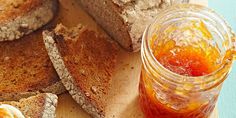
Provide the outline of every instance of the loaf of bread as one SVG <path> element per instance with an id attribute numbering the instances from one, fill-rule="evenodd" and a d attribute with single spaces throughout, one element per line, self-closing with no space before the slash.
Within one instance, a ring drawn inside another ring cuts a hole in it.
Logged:
<path id="1" fill-rule="evenodd" d="M 0 102 L 0 105 L 3 104 L 11 105 L 15 107 L 21 111 L 25 118 L 55 118 L 56 114 L 55 115 L 57 103 L 58 99 L 56 95 L 55 94 L 47 93 L 43 93 L 45 94 L 40 94 L 26 98 L 21 99 L 18 101 L 10 101 Z M 0 117 L 2 118 L 1 115 Z"/>
<path id="2" fill-rule="evenodd" d="M 103 118 L 105 115 L 106 99 L 108 91 L 109 91 L 112 72 L 114 71 L 117 53 L 118 48 L 115 42 L 111 40 L 107 35 L 101 34 L 89 29 L 82 26 L 70 29 L 69 29 L 59 24 L 53 32 L 45 31 L 43 34 L 45 45 L 48 52 L 50 58 L 57 72 L 66 88 L 78 104 L 86 111 L 92 116 L 96 118 Z"/>
<path id="3" fill-rule="evenodd" d="M 79 0 L 79 1 L 81 5 L 97 22 L 99 24 L 103 27 L 105 31 L 111 35 L 121 46 L 130 51 L 138 51 L 140 48 L 142 34 L 149 23 L 154 20 L 155 16 L 157 16 L 158 12 L 163 8 L 173 4 L 184 3 L 186 3 L 190 0 Z"/>
<path id="4" fill-rule="evenodd" d="M 56 12 L 57 6 L 57 0 L 0 0 L 0 41 L 13 40 L 18 39 L 24 35 L 32 32 L 41 27 L 50 21 L 53 17 Z"/>

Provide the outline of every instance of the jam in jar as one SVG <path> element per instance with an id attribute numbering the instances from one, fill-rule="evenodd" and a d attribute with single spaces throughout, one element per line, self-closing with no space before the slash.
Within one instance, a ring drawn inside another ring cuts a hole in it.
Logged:
<path id="1" fill-rule="evenodd" d="M 202 6 L 182 4 L 180 5 L 173 6 L 163 11 L 158 15 L 156 20 L 148 27 L 144 33 L 142 42 L 141 55 L 143 63 L 139 87 L 139 99 L 142 110 L 147 118 L 208 118 L 214 109 L 215 105 L 217 99 L 223 82 L 226 78 L 232 65 L 233 57 L 233 53 L 235 49 L 234 45 L 233 34 L 230 29 L 222 18 L 218 16 L 215 12 Z"/>

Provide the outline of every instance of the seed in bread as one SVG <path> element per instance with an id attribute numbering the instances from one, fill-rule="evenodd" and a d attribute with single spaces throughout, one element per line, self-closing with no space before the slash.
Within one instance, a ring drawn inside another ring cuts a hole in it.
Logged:
<path id="1" fill-rule="evenodd" d="M 118 49 L 116 43 L 110 40 L 108 36 L 100 34 L 83 26 L 71 29 L 68 29 L 61 25 L 58 25 L 53 32 L 45 31 L 43 34 L 45 45 L 48 52 L 50 58 L 58 74 L 66 88 L 72 96 L 82 108 L 86 111 L 92 116 L 96 118 L 103 118 L 105 115 L 106 99 L 110 86 L 111 76 L 113 71 L 115 67 L 116 58 Z"/>
<path id="2" fill-rule="evenodd" d="M 57 6 L 57 0 L 0 0 L 0 41 L 2 41 L 18 39 L 24 35 L 28 34 L 43 26 L 51 20 L 56 12 Z"/>
<path id="3" fill-rule="evenodd" d="M 65 91 L 65 89 L 60 80 L 49 58 L 41 35 L 40 35 L 42 31 L 38 31 L 33 34 L 24 37 L 18 40 L 12 41 L 0 42 L 0 97 L 0 101 L 7 100 L 18 100 L 23 97 L 27 97 L 36 94 L 40 92 L 48 92 L 52 93 L 59 94 Z"/>

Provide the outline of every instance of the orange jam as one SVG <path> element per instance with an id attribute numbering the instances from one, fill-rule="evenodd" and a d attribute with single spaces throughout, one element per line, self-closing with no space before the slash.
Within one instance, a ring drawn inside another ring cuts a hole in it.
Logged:
<path id="1" fill-rule="evenodd" d="M 201 22 L 196 25 L 196 23 L 193 23 L 193 27 L 189 28 L 182 28 L 189 32 L 193 32 L 197 31 L 201 36 L 204 40 L 199 39 L 197 43 L 188 45 L 179 45 L 177 40 L 168 39 L 165 43 L 159 44 L 155 43 L 157 37 L 155 35 L 153 38 L 154 41 L 150 44 L 152 49 L 153 54 L 158 62 L 167 69 L 171 71 L 180 75 L 189 76 L 193 77 L 206 75 L 213 72 L 219 68 L 220 64 L 217 64 L 217 60 L 220 56 L 220 54 L 216 47 L 208 45 L 205 39 L 213 38 L 206 29 L 203 23 Z M 153 87 L 153 84 L 149 77 L 146 74 L 144 68 L 142 71 L 139 89 L 140 93 L 140 104 L 143 111 L 146 117 L 147 118 L 208 118 L 214 108 L 215 102 L 218 95 L 216 95 L 209 101 L 205 101 L 193 100 L 196 99 L 192 96 L 188 98 L 184 97 L 184 93 L 179 93 L 182 95 L 179 95 L 177 88 L 172 90 L 168 90 L 168 86 L 162 85 L 166 87 L 161 88 Z M 155 96 L 158 96 L 158 91 L 164 93 L 166 98 L 173 103 L 165 102 L 165 99 L 160 100 Z M 179 108 L 173 108 L 173 106 L 180 104 L 186 104 Z M 167 29 L 167 31 L 171 31 L 176 28 L 170 28 L 172 29 Z"/>
<path id="2" fill-rule="evenodd" d="M 217 96 L 214 97 L 212 101 L 202 105 L 198 103 L 190 103 L 185 109 L 177 110 L 176 110 L 172 108 L 167 104 L 164 104 L 156 99 L 154 91 L 150 90 L 151 89 L 147 90 L 144 85 L 143 78 L 141 78 L 139 87 L 140 97 L 140 105 L 143 112 L 146 118 L 208 118 L 213 110 L 214 110 L 216 99 L 217 101 Z M 173 101 L 177 100 L 175 101 L 179 102 L 178 100 L 178 96 L 175 96 L 172 92 L 168 93 L 172 100 Z"/>
<path id="3" fill-rule="evenodd" d="M 202 76 L 208 74 L 209 74 L 217 69 L 219 65 L 213 64 L 217 62 L 216 61 L 217 57 L 219 57 L 219 54 L 216 49 L 212 48 L 207 51 L 207 52 L 204 50 L 199 48 L 195 48 L 190 46 L 182 47 L 175 47 L 175 42 L 171 40 L 172 41 L 167 42 L 164 46 L 165 49 L 157 50 L 156 49 L 155 56 L 158 62 L 171 71 L 177 73 L 181 75 L 194 76 Z"/>
<path id="4" fill-rule="evenodd" d="M 164 49 L 159 52 L 155 56 L 158 61 L 166 68 L 172 71 L 173 72 L 183 75 L 190 76 L 200 76 L 208 74 L 212 72 L 219 67 L 213 63 L 215 63 L 214 59 L 216 55 L 218 55 L 218 53 L 216 53 L 214 49 L 210 50 L 211 52 L 212 50 L 211 55 L 206 55 L 205 51 L 199 49 L 195 49 L 192 47 L 186 46 L 188 47 L 177 47 L 168 49 Z M 145 89 L 143 84 L 145 83 L 147 87 L 148 82 L 140 82 L 140 92 L 141 100 L 140 98 L 141 105 L 145 115 L 146 115 L 146 118 L 207 118 L 214 108 L 214 104 L 213 104 L 209 102 L 203 105 L 200 104 L 202 103 L 187 103 L 190 105 L 185 108 L 180 110 L 175 110 L 165 105 L 158 101 L 155 97 L 155 92 L 152 88 L 148 89 L 148 87 Z M 181 102 L 183 101 L 178 101 L 178 96 L 174 93 L 170 92 L 168 93 L 172 100 L 172 101 Z M 165 47 L 172 47 L 169 45 L 173 45 L 174 42 L 168 42 Z M 145 75 L 141 75 L 141 81 L 145 81 L 142 79 L 147 79 Z M 214 51 L 216 54 L 212 54 Z"/>

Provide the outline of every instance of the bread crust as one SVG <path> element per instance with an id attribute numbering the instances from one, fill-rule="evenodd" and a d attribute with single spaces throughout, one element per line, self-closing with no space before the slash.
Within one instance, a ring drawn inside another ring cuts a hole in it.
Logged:
<path id="1" fill-rule="evenodd" d="M 0 102 L 0 104 L 8 104 L 13 106 L 19 109 L 23 114 L 26 118 L 54 118 L 56 117 L 56 113 L 55 115 L 58 99 L 58 98 L 55 94 L 47 93 L 42 93 L 44 94 L 39 94 L 26 98 L 21 99 L 18 101 L 10 101 Z"/>
<path id="2" fill-rule="evenodd" d="M 55 94 L 47 93 L 46 94 L 44 107 L 42 113 L 42 118 L 55 118 L 56 116 L 55 112 L 56 114 L 56 109 L 58 101 L 58 98 Z"/>
<path id="3" fill-rule="evenodd" d="M 56 13 L 58 1 L 56 0 L 1 0 L 0 7 L 0 41 L 14 40 L 19 38 L 36 30 L 44 25 L 50 21 Z"/>
<path id="4" fill-rule="evenodd" d="M 64 86 L 61 82 L 60 80 L 59 82 L 57 82 L 52 85 L 47 87 L 40 90 L 35 91 L 31 92 L 16 92 L 4 93 L 0 93 L 0 102 L 3 101 L 17 101 L 23 98 L 28 98 L 26 97 L 34 96 L 41 93 L 46 93 L 61 94 L 66 91 L 65 87 Z"/>
<path id="5" fill-rule="evenodd" d="M 82 72 L 82 70 L 87 71 L 82 69 L 79 71 L 75 69 L 69 63 L 74 63 L 72 62 L 67 62 L 66 58 L 68 56 L 64 56 L 73 52 L 68 51 L 66 46 L 70 45 L 66 45 L 64 41 L 67 39 L 74 40 L 75 42 L 78 37 L 78 35 L 81 36 L 81 34 L 75 31 L 74 34 L 72 32 L 67 38 L 67 35 L 64 35 L 61 40 L 59 34 L 55 34 L 52 32 L 45 31 L 43 34 L 45 45 L 48 52 L 50 58 L 53 63 L 54 67 L 56 70 L 64 85 L 69 92 L 72 96 L 82 108 L 86 111 L 92 116 L 96 118 L 101 118 L 105 117 L 106 96 L 107 92 L 109 89 L 109 83 L 111 75 L 110 71 L 111 72 L 112 72 L 114 68 L 114 61 L 117 49 L 111 45 L 115 45 L 109 42 L 110 46 L 107 46 L 111 49 L 106 51 L 110 52 L 108 51 L 113 51 L 114 55 L 110 53 L 110 55 L 109 59 L 107 63 L 111 63 L 109 70 L 105 70 L 109 72 L 110 70 L 109 75 L 104 75 L 103 81 L 102 83 L 94 82 L 96 83 L 90 82 L 94 80 L 92 80 L 92 75 L 94 74 L 98 74 L 96 70 L 93 71 L 94 73 L 90 73 L 87 77 L 89 77 L 86 79 L 85 73 L 87 72 Z M 82 60 L 78 60 L 79 62 L 77 63 L 83 63 L 87 65 L 91 65 L 92 66 L 89 61 L 83 61 L 83 58 Z M 89 49 L 88 49 L 84 46 L 80 47 L 77 43 L 79 49 L 84 48 L 88 50 L 94 50 L 98 50 L 97 48 L 93 49 L 93 46 Z M 106 67 L 101 65 L 100 70 L 109 69 Z M 88 31 L 83 29 L 79 29 L 79 32 L 84 33 L 83 31 Z M 96 60 L 101 60 L 99 56 Z M 86 55 L 87 54 L 91 55 L 87 51 Z M 84 54 L 80 53 L 81 57 Z M 108 56 L 103 57 L 108 59 Z M 91 44 L 87 44 L 89 45 L 93 45 L 91 41 Z M 96 55 L 96 51 L 94 53 L 94 55 Z M 83 45 L 82 41 L 80 44 Z M 78 64 L 74 67 L 79 66 Z M 99 40 L 103 40 L 105 39 L 101 39 Z M 85 78 L 83 77 L 81 76 L 85 76 Z M 94 83 L 92 84 L 88 84 L 90 83 Z M 93 58 L 92 56 L 90 59 Z M 88 69 L 89 67 L 85 68 Z M 57 30 L 58 26 L 56 29 Z M 93 35 L 95 34 L 90 34 Z M 103 48 L 105 47 L 100 47 Z M 103 55 L 105 54 L 100 54 Z M 86 67 L 81 67 L 84 68 Z"/>
<path id="6" fill-rule="evenodd" d="M 172 4 L 182 3 L 186 2 L 187 4 L 188 0 L 79 0 L 79 2 L 84 9 L 96 20 L 99 25 L 101 25 L 104 30 L 124 48 L 129 51 L 135 52 L 140 50 L 141 40 L 142 35 L 145 29 L 154 19 L 161 9 Z"/>

